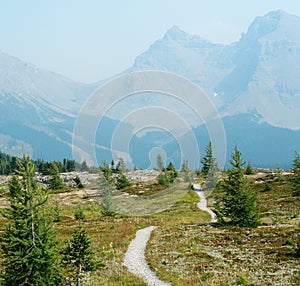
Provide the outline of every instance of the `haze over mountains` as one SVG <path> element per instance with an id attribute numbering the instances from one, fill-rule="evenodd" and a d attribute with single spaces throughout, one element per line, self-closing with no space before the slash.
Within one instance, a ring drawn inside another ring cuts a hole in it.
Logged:
<path id="1" fill-rule="evenodd" d="M 249 27 L 248 31 L 242 35 L 239 41 L 228 45 L 213 44 L 197 36 L 190 36 L 175 26 L 170 29 L 163 38 L 157 41 L 144 53 L 137 57 L 131 70 L 155 69 L 169 71 L 182 75 L 196 83 L 207 92 L 222 111 L 222 116 L 244 113 L 255 111 L 260 115 L 262 120 L 272 125 L 292 129 L 300 129 L 299 115 L 300 105 L 300 43 L 299 38 L 300 18 L 279 10 L 273 11 L 262 17 L 257 17 Z M 217 100 L 212 96 L 218 93 Z"/>
<path id="2" fill-rule="evenodd" d="M 294 150 L 299 150 L 300 136 L 300 18 L 278 10 L 256 18 L 237 42 L 227 45 L 211 43 L 200 37 L 188 34 L 174 26 L 160 39 L 151 45 L 147 51 L 137 57 L 132 67 L 122 73 L 144 70 L 157 70 L 168 71 L 185 77 L 200 86 L 216 105 L 223 119 L 228 142 L 228 149 L 231 153 L 233 145 L 237 144 L 247 159 L 259 166 L 273 166 L 276 161 L 284 167 L 289 166 Z M 32 153 L 34 158 L 56 159 L 71 156 L 71 136 L 76 116 L 87 97 L 99 85 L 77 83 L 57 74 L 43 70 L 0 52 L 0 137 L 1 151 L 18 154 L 22 145 Z M 207 145 L 207 134 L 197 138 L 201 146 Z M 194 127 L 197 134 L 204 134 L 203 126 Z M 144 165 L 142 154 L 137 160 L 140 165 Z M 170 152 L 175 152 L 168 141 L 167 147 Z M 110 126 L 114 126 L 113 120 Z"/>

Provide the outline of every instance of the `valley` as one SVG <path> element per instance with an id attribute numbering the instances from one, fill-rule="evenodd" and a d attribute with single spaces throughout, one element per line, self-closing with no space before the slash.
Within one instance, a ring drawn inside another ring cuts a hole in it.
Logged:
<path id="1" fill-rule="evenodd" d="M 92 0 L 87 2 L 47 1 L 40 3 L 36 1 L 10 1 L 0 4 L 0 31 L 2 40 L 0 50 L 0 286 L 177 286 L 300 285 L 300 15 L 300 5 L 292 1 L 273 3 L 194 1 L 121 1 L 117 3 Z M 75 81 L 50 69 L 67 73 L 79 76 Z M 273 7 L 277 6 L 288 7 L 289 12 Z"/>

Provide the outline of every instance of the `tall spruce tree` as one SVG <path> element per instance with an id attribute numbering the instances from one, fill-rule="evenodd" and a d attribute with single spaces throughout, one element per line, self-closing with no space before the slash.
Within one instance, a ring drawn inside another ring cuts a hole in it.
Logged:
<path id="1" fill-rule="evenodd" d="M 251 189 L 249 184 L 244 174 L 243 166 L 246 163 L 241 160 L 241 154 L 236 146 L 231 158 L 230 163 L 232 167 L 228 172 L 228 177 L 224 179 L 221 185 L 222 189 L 225 191 L 225 195 L 218 199 L 215 206 L 221 215 L 230 219 L 229 224 L 239 226 L 251 227 L 255 227 L 259 225 L 259 214 L 256 205 L 256 196 L 255 192 Z"/>
<path id="2" fill-rule="evenodd" d="M 165 168 L 164 167 L 165 164 L 162 157 L 160 154 L 158 154 L 156 160 L 157 168 L 160 172 L 161 171 Z"/>
<path id="3" fill-rule="evenodd" d="M 215 187 L 219 180 L 218 173 L 219 170 L 217 165 L 217 161 L 215 157 L 213 155 L 212 145 L 211 141 L 210 141 L 206 148 L 206 153 L 204 157 L 203 157 L 201 161 L 202 165 L 201 173 L 205 179 L 205 186 L 207 190 L 211 190 Z"/>
<path id="4" fill-rule="evenodd" d="M 18 177 L 14 176 L 9 183 L 9 190 L 7 197 L 10 204 L 9 208 L 4 211 L 4 215 L 7 220 L 6 228 L 4 233 L 1 237 L 1 243 L 3 262 L 1 272 L 1 285 L 59 285 L 61 281 L 61 277 L 56 267 L 56 255 L 54 250 L 56 244 L 55 235 L 52 228 L 52 218 L 45 213 L 45 205 L 47 201 L 47 197 L 45 193 L 36 183 L 34 176 L 34 165 L 29 156 L 24 155 L 22 160 L 18 160 L 18 170 L 16 170 Z"/>
<path id="5" fill-rule="evenodd" d="M 48 188 L 52 190 L 56 190 L 61 189 L 65 187 L 65 185 L 60 177 L 60 174 L 59 169 L 56 163 L 55 162 L 51 162 L 50 165 L 48 172 L 51 177 L 49 181 L 49 185 Z"/>
<path id="6" fill-rule="evenodd" d="M 292 164 L 292 168 L 294 175 L 292 179 L 292 183 L 293 195 L 296 196 L 300 196 L 300 156 L 296 151 L 294 157 Z"/>
<path id="7" fill-rule="evenodd" d="M 112 171 L 108 163 L 104 160 L 103 163 L 102 167 L 100 169 L 104 177 L 108 182 L 112 183 L 111 177 L 112 173 Z"/>
<path id="8" fill-rule="evenodd" d="M 214 189 L 216 186 L 219 180 L 219 177 L 221 176 L 218 175 L 219 171 L 217 164 L 216 159 L 212 158 L 214 159 L 211 164 L 211 166 L 206 176 L 205 183 L 205 188 L 210 191 Z"/>
<path id="9" fill-rule="evenodd" d="M 114 183 L 113 182 L 112 178 L 109 177 L 108 172 L 101 171 L 99 175 L 99 189 L 101 190 L 102 196 L 102 202 L 101 200 L 102 209 L 101 211 L 103 215 L 107 216 L 111 216 L 115 214 L 114 213 L 112 203 L 112 194 L 114 189 L 112 185 Z M 105 169 L 106 171 L 109 169 Z"/>
<path id="10" fill-rule="evenodd" d="M 213 155 L 212 145 L 211 141 L 210 141 L 206 148 L 206 153 L 204 157 L 203 157 L 201 161 L 202 165 L 202 167 L 201 171 L 202 175 L 206 178 L 209 172 L 214 169 L 215 171 L 217 168 L 217 163 L 216 159 Z"/>

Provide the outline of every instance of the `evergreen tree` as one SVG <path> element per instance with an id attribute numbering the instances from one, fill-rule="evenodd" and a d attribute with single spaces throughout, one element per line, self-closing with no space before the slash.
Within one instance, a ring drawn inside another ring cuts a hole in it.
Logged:
<path id="1" fill-rule="evenodd" d="M 206 189 L 210 190 L 214 188 L 217 184 L 219 179 L 218 174 L 219 168 L 218 170 L 217 162 L 216 158 L 213 155 L 212 145 L 211 141 L 210 141 L 206 148 L 206 153 L 202 160 L 201 159 L 202 166 L 201 173 L 205 179 L 205 185 Z"/>
<path id="2" fill-rule="evenodd" d="M 159 154 L 158 153 L 156 161 L 157 167 L 158 170 L 161 171 L 164 169 L 164 165 L 165 165 L 161 155 Z"/>
<path id="3" fill-rule="evenodd" d="M 170 162 L 167 167 L 167 168 L 162 171 L 157 178 L 159 184 L 163 186 L 168 186 L 175 181 L 175 180 L 178 176 L 178 172 L 177 171 L 172 163 L 173 162 Z"/>
<path id="4" fill-rule="evenodd" d="M 72 172 L 76 171 L 76 165 L 75 160 L 68 160 L 67 158 L 66 165 L 66 171 L 68 172 Z"/>
<path id="5" fill-rule="evenodd" d="M 176 171 L 176 170 L 173 164 L 171 163 L 173 162 L 170 162 L 167 167 L 166 170 L 169 171 Z"/>
<path id="6" fill-rule="evenodd" d="M 94 258 L 94 254 L 91 248 L 91 240 L 87 234 L 86 230 L 80 227 L 75 230 L 68 246 L 64 249 L 63 254 L 64 256 L 62 260 L 63 265 L 68 269 L 71 276 L 71 280 L 75 280 L 76 286 L 79 286 L 83 285 L 82 280 L 84 273 L 94 271 L 96 270 L 97 264 Z"/>
<path id="7" fill-rule="evenodd" d="M 122 174 L 124 174 L 126 171 L 126 166 L 125 162 L 123 158 L 119 158 L 119 161 L 116 167 L 116 171 Z"/>
<path id="8" fill-rule="evenodd" d="M 10 207 L 4 211 L 4 215 L 8 221 L 4 233 L 1 237 L 1 245 L 3 258 L 3 262 L 1 271 L 2 285 L 59 285 L 61 278 L 55 266 L 56 261 L 56 257 L 54 249 L 56 243 L 55 236 L 52 228 L 51 219 L 44 211 L 47 198 L 45 191 L 38 187 L 34 178 L 35 172 L 33 163 L 28 156 L 24 155 L 22 160 L 18 160 L 18 168 L 17 173 L 21 178 L 14 176 L 9 183 L 9 191 L 7 195 Z"/>
<path id="9" fill-rule="evenodd" d="M 81 181 L 79 177 L 77 176 L 73 179 L 76 184 L 77 188 L 84 188 L 84 186 Z"/>
<path id="10" fill-rule="evenodd" d="M 59 205 L 58 200 L 55 200 L 55 203 L 51 210 L 52 210 L 53 222 L 58 222 L 62 221 L 61 210 L 61 209 Z"/>
<path id="11" fill-rule="evenodd" d="M 276 162 L 274 171 L 276 176 L 276 181 L 282 181 L 284 180 L 283 171 L 280 166 L 278 162 L 277 164 Z"/>
<path id="12" fill-rule="evenodd" d="M 211 163 L 211 166 L 206 176 L 205 183 L 205 188 L 210 191 L 214 189 L 216 186 L 219 180 L 219 176 L 218 173 L 219 171 L 216 160 L 214 157 Z"/>
<path id="13" fill-rule="evenodd" d="M 190 170 L 188 164 L 188 160 L 184 160 L 181 167 L 181 171 L 184 172 L 189 172 Z"/>
<path id="14" fill-rule="evenodd" d="M 67 160 L 68 161 L 65 157 L 63 160 L 63 172 L 67 172 L 67 166 L 68 168 L 67 164 Z"/>
<path id="15" fill-rule="evenodd" d="M 238 226 L 255 227 L 259 224 L 259 215 L 258 211 L 256 207 L 256 196 L 250 187 L 246 178 L 244 177 L 243 168 L 244 163 L 241 158 L 241 154 L 236 146 L 231 158 L 230 163 L 232 167 L 228 172 L 228 177 L 224 179 L 224 180 L 221 186 L 224 191 L 225 191 L 225 195 L 217 200 L 216 207 L 220 213 L 225 217 L 229 218 L 230 220 L 229 224 Z"/>
<path id="16" fill-rule="evenodd" d="M 16 160 L 17 162 L 17 157 L 8 155 L 9 154 L 2 153 L 0 150 L 0 173 L 1 175 L 4 174 L 6 175 L 11 174 L 13 173 L 17 166 Z"/>
<path id="17" fill-rule="evenodd" d="M 102 167 L 100 169 L 103 174 L 105 179 L 109 182 L 111 182 L 111 180 L 112 170 L 110 168 L 108 163 L 104 160 L 102 164 Z"/>
<path id="18" fill-rule="evenodd" d="M 85 219 L 85 215 L 81 207 L 80 207 L 78 208 L 77 208 L 74 214 L 74 218 L 77 220 L 83 220 Z"/>
<path id="19" fill-rule="evenodd" d="M 249 160 L 245 170 L 245 174 L 248 175 L 252 175 L 254 173 L 253 170 L 252 166 L 251 165 L 250 161 Z"/>
<path id="20" fill-rule="evenodd" d="M 116 180 L 116 188 L 119 190 L 131 185 L 131 183 L 127 178 L 126 176 L 122 174 L 123 175 L 118 175 L 117 179 Z"/>
<path id="21" fill-rule="evenodd" d="M 38 159 L 35 163 L 36 167 L 38 172 L 44 175 L 48 174 L 48 167 L 45 161 L 40 159 Z"/>
<path id="22" fill-rule="evenodd" d="M 163 172 L 159 174 L 157 178 L 159 184 L 166 187 L 170 185 L 170 180 L 166 172 Z"/>
<path id="23" fill-rule="evenodd" d="M 168 174 L 168 176 L 170 183 L 173 183 L 178 176 L 178 172 L 177 171 L 172 163 L 173 162 L 170 162 L 167 167 L 166 170 Z"/>
<path id="24" fill-rule="evenodd" d="M 188 182 L 189 183 L 189 187 L 188 187 L 189 189 L 193 181 L 193 178 L 194 172 L 190 172 L 192 171 L 190 170 L 188 164 L 188 160 L 184 160 L 181 166 L 181 172 L 183 172 L 184 178 L 183 176 L 184 182 Z"/>
<path id="25" fill-rule="evenodd" d="M 216 159 L 213 155 L 212 145 L 211 141 L 210 141 L 206 148 L 206 152 L 205 156 L 201 159 L 202 167 L 201 172 L 204 177 L 205 179 L 210 171 L 211 170 L 217 170 L 217 163 Z M 212 171 L 211 174 L 212 176 Z"/>
<path id="26" fill-rule="evenodd" d="M 108 178 L 106 177 L 107 173 L 105 172 L 100 172 L 99 177 L 99 189 L 101 190 L 102 196 L 102 201 L 101 203 L 102 207 L 102 211 L 101 209 L 102 214 L 106 216 L 110 216 L 114 215 L 114 212 L 112 206 L 112 195 L 113 189 L 112 184 L 112 180 L 109 176 Z"/>
<path id="27" fill-rule="evenodd" d="M 56 190 L 64 188 L 65 185 L 60 177 L 60 175 L 58 167 L 56 163 L 55 162 L 51 162 L 50 165 L 48 172 L 51 177 L 49 181 L 49 186 L 47 187 L 51 190 Z"/>
<path id="28" fill-rule="evenodd" d="M 111 170 L 114 171 L 115 171 L 115 163 L 113 159 L 111 162 Z"/>
<path id="29" fill-rule="evenodd" d="M 300 156 L 296 151 L 295 154 L 292 164 L 292 168 L 294 175 L 292 179 L 292 183 L 293 195 L 296 196 L 300 196 Z"/>
<path id="30" fill-rule="evenodd" d="M 85 159 L 80 165 L 80 171 L 85 172 L 85 171 L 89 171 L 89 165 L 88 167 L 87 163 Z"/>

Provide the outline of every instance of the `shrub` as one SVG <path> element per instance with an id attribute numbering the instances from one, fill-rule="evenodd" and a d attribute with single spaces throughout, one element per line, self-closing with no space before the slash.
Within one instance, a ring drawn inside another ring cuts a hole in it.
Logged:
<path id="1" fill-rule="evenodd" d="M 291 238 L 287 238 L 284 242 L 283 245 L 287 246 L 287 245 L 291 246 L 295 244 L 294 243 L 292 239 Z"/>
<path id="2" fill-rule="evenodd" d="M 80 208 L 76 210 L 74 216 L 76 220 L 84 220 L 85 218 L 85 216 L 83 210 Z"/>
<path id="3" fill-rule="evenodd" d="M 252 175 L 254 173 L 253 170 L 252 166 L 251 165 L 249 161 L 248 163 L 245 170 L 245 174 L 248 175 Z"/>
<path id="4" fill-rule="evenodd" d="M 158 177 L 158 183 L 163 186 L 169 186 L 170 182 L 170 181 L 166 173 L 161 173 Z"/>
<path id="5" fill-rule="evenodd" d="M 77 188 L 84 188 L 84 186 L 81 181 L 79 177 L 77 175 L 74 179 L 74 181 L 76 184 Z"/>
<path id="6" fill-rule="evenodd" d="M 236 284 L 239 285 L 248 285 L 248 282 L 245 276 L 243 275 L 239 276 L 236 280 Z"/>
<path id="7" fill-rule="evenodd" d="M 120 175 L 122 176 L 118 176 L 116 182 L 116 188 L 119 190 L 131 185 L 131 182 L 127 179 L 125 175 Z"/>

